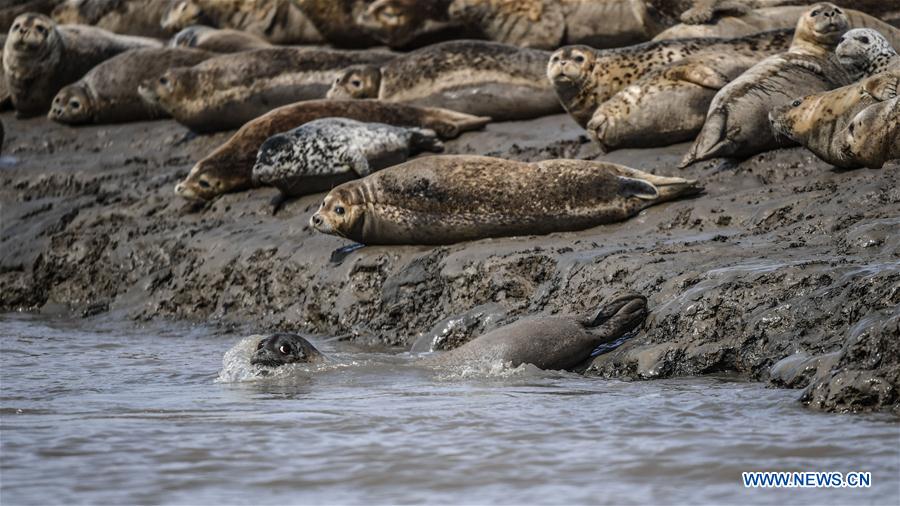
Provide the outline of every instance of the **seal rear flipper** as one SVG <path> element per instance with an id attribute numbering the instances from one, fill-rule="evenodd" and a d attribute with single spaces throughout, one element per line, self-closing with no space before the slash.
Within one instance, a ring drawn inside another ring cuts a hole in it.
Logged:
<path id="1" fill-rule="evenodd" d="M 477 116 L 441 108 L 424 108 L 426 111 L 426 119 L 424 126 L 436 131 L 441 138 L 446 139 L 452 139 L 457 137 L 462 133 L 467 131 L 480 129 L 492 121 L 492 118 L 485 116 Z"/>
<path id="2" fill-rule="evenodd" d="M 644 200 L 659 202 L 665 201 L 684 196 L 696 195 L 703 192 L 705 188 L 696 181 L 677 177 L 658 176 L 633 169 L 628 169 L 635 174 L 629 176 L 618 176 L 620 183 L 620 191 L 623 196 L 634 197 Z"/>
<path id="3" fill-rule="evenodd" d="M 444 145 L 438 137 L 434 130 L 418 128 L 410 128 L 411 137 L 409 145 L 411 154 L 427 151 L 439 153 L 444 151 Z"/>
<path id="4" fill-rule="evenodd" d="M 725 129 L 727 118 L 727 114 L 722 111 L 716 111 L 708 117 L 700 133 L 695 140 L 690 149 L 680 163 L 679 168 L 685 168 L 694 163 L 716 157 L 721 151 L 724 155 L 725 148 L 731 144 L 727 138 Z"/>
<path id="5" fill-rule="evenodd" d="M 617 346 L 626 338 L 643 324 L 648 314 L 646 297 L 635 292 L 627 292 L 618 294 L 610 299 L 604 301 L 596 315 L 584 322 L 584 327 L 588 329 L 594 341 L 593 351 L 598 354 L 604 349 L 608 351 Z M 613 345 L 611 349 L 608 345 Z"/>

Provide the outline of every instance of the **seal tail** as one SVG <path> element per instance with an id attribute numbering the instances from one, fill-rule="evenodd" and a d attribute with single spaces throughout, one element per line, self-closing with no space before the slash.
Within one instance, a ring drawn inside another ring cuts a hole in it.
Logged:
<path id="1" fill-rule="evenodd" d="M 695 140 L 690 149 L 679 165 L 679 168 L 683 169 L 694 163 L 712 158 L 716 156 L 724 149 L 727 144 L 727 140 L 725 136 L 725 125 L 727 116 L 721 112 L 714 112 L 707 119 L 700 133 Z"/>
<path id="2" fill-rule="evenodd" d="M 410 129 L 411 135 L 410 142 L 410 146 L 413 153 L 427 151 L 439 153 L 444 151 L 444 145 L 438 137 L 436 132 L 434 130 L 417 128 Z"/>
<path id="3" fill-rule="evenodd" d="M 462 133 L 467 131 L 480 129 L 492 121 L 492 118 L 485 116 L 477 116 L 441 108 L 425 108 L 427 112 L 427 126 L 435 130 L 444 139 L 452 139 L 458 137 Z"/>

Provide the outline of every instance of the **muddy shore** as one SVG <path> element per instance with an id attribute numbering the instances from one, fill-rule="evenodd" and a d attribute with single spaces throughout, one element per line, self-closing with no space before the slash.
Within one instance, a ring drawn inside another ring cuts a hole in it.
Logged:
<path id="1" fill-rule="evenodd" d="M 572 233 L 488 240 L 443 247 L 369 247 L 344 255 L 332 254 L 347 241 L 314 233 L 307 223 L 321 195 L 291 201 L 273 217 L 270 202 L 277 192 L 267 188 L 227 195 L 205 206 L 193 206 L 174 196 L 173 188 L 194 163 L 230 135 L 194 136 L 172 120 L 74 129 L 42 119 L 19 120 L 4 112 L 5 139 L 0 168 L 0 310 L 67 312 L 82 318 L 106 313 L 138 320 L 163 318 L 215 323 L 258 333 L 277 329 L 331 336 L 342 335 L 362 346 L 447 348 L 524 314 L 588 311 L 617 290 L 632 289 L 648 295 L 652 314 L 643 330 L 620 348 L 589 363 L 585 374 L 614 378 L 645 379 L 728 372 L 798 390 L 798 398 L 813 408 L 830 411 L 900 410 L 900 164 L 893 161 L 880 170 L 837 171 L 800 147 L 774 151 L 737 163 L 709 162 L 681 171 L 674 169 L 688 145 L 650 150 L 625 150 L 602 155 L 567 115 L 522 122 L 496 123 L 447 143 L 447 153 L 485 154 L 529 161 L 561 157 L 606 159 L 656 173 L 702 179 L 706 195 L 653 207 L 628 222 Z"/>

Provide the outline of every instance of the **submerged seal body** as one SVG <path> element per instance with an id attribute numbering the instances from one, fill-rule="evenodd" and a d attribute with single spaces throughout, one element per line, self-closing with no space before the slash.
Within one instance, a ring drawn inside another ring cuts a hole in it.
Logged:
<path id="1" fill-rule="evenodd" d="M 839 132 L 836 137 L 836 149 L 841 153 L 841 157 L 846 165 L 863 166 L 875 169 L 881 168 L 886 161 L 900 159 L 900 101 L 895 92 L 894 98 L 871 105 L 857 114 L 845 129 Z"/>
<path id="2" fill-rule="evenodd" d="M 64 86 L 77 80 L 98 64 L 118 54 L 131 49 L 162 46 L 158 41 L 141 37 L 121 36 L 98 28 L 80 25 L 65 26 L 56 24 L 47 16 L 36 14 L 23 14 L 16 19 L 11 27 L 4 47 L 3 64 L 10 95 L 18 116 L 30 116 L 46 113 L 54 96 Z"/>
<path id="3" fill-rule="evenodd" d="M 464 131 L 480 128 L 489 122 L 491 118 L 474 116 L 439 108 L 424 108 L 370 100 L 326 100 L 322 99 L 299 102 L 278 108 L 249 122 L 236 132 L 227 142 L 196 164 L 185 179 L 176 186 L 176 193 L 184 198 L 208 200 L 223 193 L 246 189 L 253 186 L 251 176 L 259 147 L 272 135 L 296 128 L 310 121 L 322 118 L 339 117 L 402 126 L 426 128 L 434 131 L 444 139 L 454 138 Z"/>
<path id="4" fill-rule="evenodd" d="M 303 100 L 323 98 L 331 84 L 345 67 L 362 63 L 381 63 L 392 58 L 393 54 L 374 51 L 362 51 L 358 52 L 287 47 L 275 47 L 217 56 L 190 68 L 170 69 L 158 78 L 146 81 L 141 87 L 142 96 L 152 102 L 156 101 L 179 122 L 197 132 L 209 132 L 233 129 L 279 106 Z"/>
<path id="5" fill-rule="evenodd" d="M 547 316 L 527 317 L 479 336 L 453 350 L 420 360 L 421 365 L 439 368 L 491 363 L 500 363 L 515 367 L 527 363 L 546 370 L 573 370 L 590 359 L 592 351 L 605 344 L 609 344 L 627 336 L 642 325 L 647 315 L 647 299 L 640 295 L 628 293 L 615 296 L 604 302 L 596 313 L 589 315 Z M 268 336 L 260 340 L 250 360 L 252 365 L 273 368 L 295 363 L 315 363 L 327 360 L 311 343 L 299 335 L 282 333 Z"/>
<path id="6" fill-rule="evenodd" d="M 547 76 L 553 85 L 559 100 L 565 109 L 582 127 L 586 126 L 597 108 L 616 93 L 650 73 L 664 68 L 688 56 L 698 57 L 715 54 L 742 57 L 760 58 L 787 50 L 790 45 L 792 36 L 790 30 L 781 30 L 732 39 L 707 38 L 649 42 L 619 49 L 597 50 L 587 46 L 567 46 L 554 52 L 547 65 Z"/>
<path id="7" fill-rule="evenodd" d="M 176 0 L 170 2 L 160 21 L 161 27 L 171 33 L 193 25 L 205 25 L 218 28 L 239 30 L 256 36 L 275 44 L 317 44 L 325 41 L 308 17 L 290 0 Z"/>
<path id="8" fill-rule="evenodd" d="M 702 127 L 710 104 L 716 92 L 757 62 L 757 58 L 738 55 L 718 55 L 713 54 L 685 58 L 661 70 L 654 71 L 635 83 L 624 88 L 598 107 L 587 126 L 588 132 L 604 151 L 623 148 L 641 148 L 661 146 L 692 140 Z"/>
<path id="9" fill-rule="evenodd" d="M 169 68 L 195 65 L 210 57 L 211 53 L 197 50 L 180 48 L 155 48 L 135 50 L 116 56 L 95 67 L 80 80 L 61 89 L 54 98 L 48 117 L 52 120 L 73 125 L 89 123 L 114 123 L 156 119 L 168 116 L 164 110 L 143 100 L 138 92 L 138 85 L 146 79 L 157 76 Z"/>
<path id="10" fill-rule="evenodd" d="M 695 181 L 657 176 L 611 163 L 565 159 L 528 163 L 481 156 L 439 155 L 416 159 L 339 186 L 326 196 L 318 212 L 311 217 L 311 225 L 319 232 L 341 236 L 363 244 L 447 244 L 490 237 L 540 234 L 580 230 L 603 224 L 624 220 L 650 205 L 703 191 Z"/>
<path id="11" fill-rule="evenodd" d="M 412 127 L 401 127 L 378 123 L 367 123 L 345 118 L 325 118 L 310 122 L 289 131 L 272 136 L 263 143 L 259 150 L 256 163 L 252 170 L 253 180 L 258 183 L 277 187 L 285 196 L 299 196 L 328 190 L 341 183 L 368 175 L 384 168 L 404 162 L 411 156 L 423 151 L 441 152 L 444 148 L 434 131 Z"/>
<path id="12" fill-rule="evenodd" d="M 220 53 L 231 53 L 271 47 L 270 43 L 259 37 L 250 33 L 232 29 L 220 29 L 199 25 L 192 25 L 178 32 L 170 41 L 170 46 L 177 47 L 195 48 Z"/>
<path id="13" fill-rule="evenodd" d="M 543 76 L 549 52 L 481 41 L 454 41 L 432 45 L 398 57 L 380 66 L 357 66 L 346 69 L 335 81 L 328 93 L 328 98 L 369 98 L 420 106 L 445 108 L 474 115 L 489 116 L 496 120 L 525 119 L 559 112 L 560 108 L 552 87 Z"/>
<path id="14" fill-rule="evenodd" d="M 789 144 L 784 139 L 776 138 L 770 125 L 768 115 L 771 110 L 792 102 L 795 98 L 833 89 L 851 83 L 851 78 L 831 53 L 848 27 L 848 21 L 842 10 L 827 2 L 813 6 L 799 21 L 791 48 L 787 52 L 767 58 L 721 89 L 713 99 L 703 128 L 681 163 L 683 167 L 699 161 L 720 157 L 745 157 Z"/>
<path id="15" fill-rule="evenodd" d="M 167 38 L 167 33 L 160 25 L 160 19 L 169 7 L 170 0 L 67 0 L 56 7 L 50 16 L 59 24 L 81 24 L 95 26 L 115 33 L 160 38 Z"/>

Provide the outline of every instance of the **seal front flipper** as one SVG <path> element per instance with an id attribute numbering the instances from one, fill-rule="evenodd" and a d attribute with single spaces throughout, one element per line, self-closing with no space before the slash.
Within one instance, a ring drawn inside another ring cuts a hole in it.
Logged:
<path id="1" fill-rule="evenodd" d="M 717 111 L 713 111 L 708 117 L 700 133 L 679 165 L 679 168 L 685 168 L 694 163 L 719 156 L 728 156 L 728 149 L 731 143 L 727 137 L 725 130 L 728 116 L 726 112 L 721 110 Z"/>
<path id="2" fill-rule="evenodd" d="M 339 264 L 351 253 L 366 246 L 359 243 L 355 243 L 350 245 L 339 248 L 333 251 L 330 256 L 330 263 L 335 264 Z"/>

